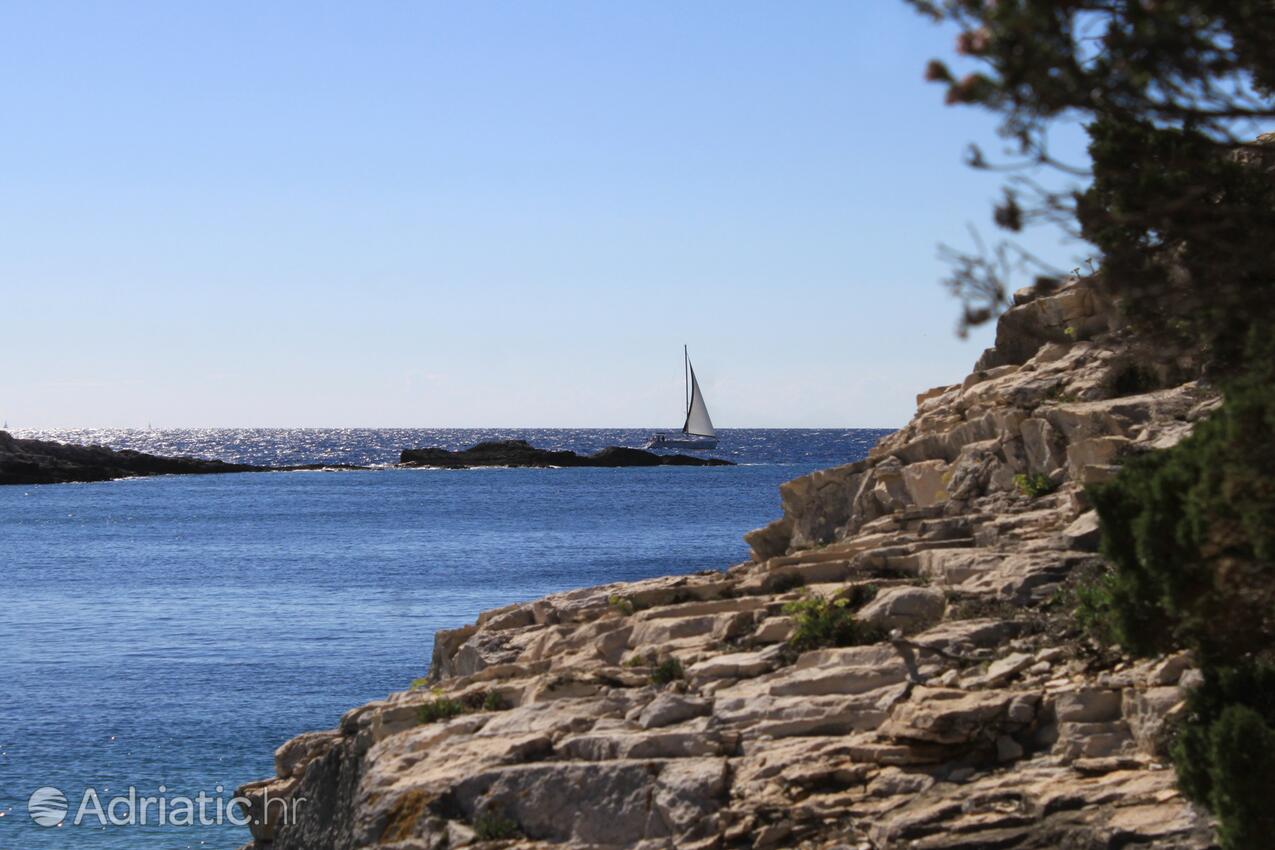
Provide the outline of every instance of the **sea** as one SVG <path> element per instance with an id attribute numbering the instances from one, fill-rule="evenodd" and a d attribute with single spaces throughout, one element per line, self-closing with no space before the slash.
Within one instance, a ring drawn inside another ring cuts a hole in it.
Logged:
<path id="1" fill-rule="evenodd" d="M 402 448 L 464 448 L 481 440 L 518 438 L 544 448 L 591 452 L 608 445 L 640 445 L 648 429 L 242 429 L 13 431 L 13 435 L 259 464 L 355 464 L 372 469 L 141 478 L 98 483 L 0 487 L 0 850 L 100 848 L 238 848 L 251 838 L 230 799 L 242 783 L 273 775 L 273 750 L 298 732 L 333 728 L 346 710 L 405 688 L 428 670 L 435 630 L 471 623 L 480 611 L 576 587 L 732 566 L 748 557 L 742 534 L 780 516 L 778 485 L 808 472 L 861 459 L 887 431 L 877 429 L 723 430 L 718 456 L 736 466 L 695 468 L 422 470 L 393 468 Z"/>

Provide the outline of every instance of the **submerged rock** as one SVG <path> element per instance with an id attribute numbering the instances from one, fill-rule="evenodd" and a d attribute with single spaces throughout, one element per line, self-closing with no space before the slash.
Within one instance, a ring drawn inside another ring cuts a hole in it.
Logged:
<path id="1" fill-rule="evenodd" d="M 664 455 L 639 449 L 611 446 L 589 455 L 582 455 L 566 450 L 557 451 L 537 448 L 522 440 L 484 441 L 464 450 L 452 451 L 440 448 L 410 449 L 401 452 L 400 461 L 401 466 L 458 469 L 478 467 L 610 467 L 689 466 L 721 466 L 734 465 L 728 460 L 694 457 L 682 454 Z"/>

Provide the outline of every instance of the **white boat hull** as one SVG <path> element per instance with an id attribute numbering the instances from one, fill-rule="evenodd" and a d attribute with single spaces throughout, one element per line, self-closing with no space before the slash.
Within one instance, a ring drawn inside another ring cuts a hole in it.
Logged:
<path id="1" fill-rule="evenodd" d="M 677 449 L 700 450 L 711 450 L 717 447 L 719 440 L 715 437 L 705 437 L 682 434 L 669 435 L 657 434 L 650 438 L 643 448 L 649 449 Z"/>

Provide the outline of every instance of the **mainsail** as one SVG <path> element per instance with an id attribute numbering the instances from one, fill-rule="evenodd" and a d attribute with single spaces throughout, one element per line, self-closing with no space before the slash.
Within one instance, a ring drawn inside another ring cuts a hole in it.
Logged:
<path id="1" fill-rule="evenodd" d="M 715 431 L 692 367 L 687 360 L 687 367 L 689 371 L 691 392 L 686 421 L 682 430 L 689 435 L 708 437 L 715 437 Z"/>

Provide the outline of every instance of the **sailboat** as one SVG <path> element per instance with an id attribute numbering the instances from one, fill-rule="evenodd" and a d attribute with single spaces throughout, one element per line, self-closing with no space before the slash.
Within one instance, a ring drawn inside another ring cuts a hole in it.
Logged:
<path id="1" fill-rule="evenodd" d="M 686 346 L 684 346 L 684 372 L 686 383 L 686 418 L 681 432 L 672 434 L 658 433 L 652 436 L 645 445 L 645 449 L 673 449 L 710 450 L 717 447 L 718 440 L 693 369 Z"/>

